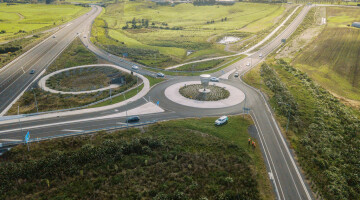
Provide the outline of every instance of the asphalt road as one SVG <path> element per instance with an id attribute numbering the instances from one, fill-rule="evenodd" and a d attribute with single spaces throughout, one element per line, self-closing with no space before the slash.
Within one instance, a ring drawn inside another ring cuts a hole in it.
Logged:
<path id="1" fill-rule="evenodd" d="M 77 33 L 81 34 L 81 32 L 87 25 L 92 23 L 95 18 L 101 11 L 101 7 L 94 7 L 91 11 L 84 15 L 68 23 L 61 29 L 49 37 L 7 65 L 0 69 L 0 113 L 2 114 L 10 104 L 12 102 L 23 92 L 28 88 L 31 84 L 55 59 L 78 35 Z M 30 70 L 35 70 L 35 74 L 30 74 Z"/>
<path id="2" fill-rule="evenodd" d="M 153 101 L 159 101 L 161 107 L 166 111 L 162 113 L 141 116 L 141 121 L 159 120 L 159 121 L 179 118 L 213 116 L 240 114 L 245 103 L 243 102 L 231 107 L 219 109 L 205 109 L 183 106 L 175 103 L 167 99 L 164 95 L 165 88 L 177 82 L 192 80 L 198 80 L 198 77 L 171 77 L 169 80 L 154 87 L 150 91 L 146 96 L 125 106 L 114 109 L 105 110 L 97 112 L 63 117 L 50 118 L 24 122 L 18 122 L 0 125 L 0 139 L 17 139 L 22 140 L 27 130 L 31 131 L 32 138 L 48 136 L 66 133 L 100 128 L 114 126 L 125 122 L 125 117 L 120 117 L 108 119 L 93 120 L 92 118 L 116 113 L 135 108 L 146 103 L 149 98 Z M 289 147 L 275 121 L 270 108 L 263 96 L 255 89 L 247 85 L 231 74 L 229 80 L 220 80 L 223 82 L 234 86 L 242 90 L 246 96 L 246 107 L 251 109 L 250 113 L 254 120 L 258 132 L 257 137 L 261 147 L 268 170 L 270 176 L 273 183 L 276 195 L 278 199 L 313 199 L 311 192 L 303 177 L 296 163 Z M 238 71 L 241 75 L 257 64 L 263 61 L 263 59 L 281 45 L 281 39 L 288 38 L 296 29 L 306 15 L 310 8 L 306 6 L 299 15 L 281 34 L 259 50 L 259 51 L 219 72 L 212 74 L 215 76 L 220 76 L 227 72 L 232 73 Z M 84 44 L 92 51 L 99 56 L 113 63 L 131 70 L 133 63 L 125 61 L 94 46 L 89 40 L 90 23 L 84 23 L 76 27 L 84 33 L 81 37 Z M 137 71 L 142 74 L 154 75 L 154 73 L 142 68 Z M 16 85 L 26 87 L 27 82 L 20 82 Z M 69 31 L 69 35 L 76 37 L 76 31 Z M 83 119 L 83 121 L 74 123 L 73 120 Z M 67 38 L 65 34 L 63 39 Z"/>

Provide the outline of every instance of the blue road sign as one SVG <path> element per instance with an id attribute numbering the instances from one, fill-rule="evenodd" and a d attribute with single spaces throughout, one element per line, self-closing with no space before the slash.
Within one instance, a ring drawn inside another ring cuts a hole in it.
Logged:
<path id="1" fill-rule="evenodd" d="M 225 73 L 224 70 L 220 71 L 224 74 Z"/>
<path id="2" fill-rule="evenodd" d="M 159 101 L 157 101 L 157 105 L 159 106 Z"/>
<path id="3" fill-rule="evenodd" d="M 28 131 L 25 137 L 25 141 L 27 144 L 30 138 L 30 132 Z"/>

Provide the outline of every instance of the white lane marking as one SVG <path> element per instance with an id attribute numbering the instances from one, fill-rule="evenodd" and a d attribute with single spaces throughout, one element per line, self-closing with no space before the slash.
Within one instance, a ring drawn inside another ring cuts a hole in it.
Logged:
<path id="1" fill-rule="evenodd" d="M 68 129 L 64 129 L 61 131 L 68 132 L 80 132 L 84 130 L 80 130 Z"/>
<path id="2" fill-rule="evenodd" d="M 289 150 L 288 146 L 287 146 L 279 128 L 276 122 L 272 113 L 270 112 L 271 117 L 273 122 L 274 123 L 277 130 L 277 134 L 278 134 L 285 148 L 288 155 L 295 170 L 298 177 L 299 178 L 303 188 L 306 194 L 307 198 L 311 200 L 311 199 L 310 195 L 306 187 L 302 178 L 295 162 Z M 261 95 L 264 100 L 266 101 L 263 95 Z M 266 103 L 266 105 L 268 108 L 269 110 L 269 107 Z"/>
<path id="3" fill-rule="evenodd" d="M 279 180 L 275 166 L 273 161 L 269 150 L 268 149 L 267 144 L 263 141 L 265 141 L 265 139 L 263 135 L 262 131 L 260 127 L 257 119 L 255 115 L 253 114 L 254 116 L 255 126 L 258 131 L 259 135 L 259 137 L 261 144 L 264 148 L 265 155 L 267 162 L 269 165 L 270 172 L 273 173 L 272 167 L 274 169 L 276 180 L 274 180 L 274 184 L 276 193 L 279 200 L 281 200 L 281 199 L 277 186 L 276 182 L 278 182 L 283 199 L 285 200 L 284 194 Z M 269 159 L 267 155 L 267 153 L 269 155 Z M 254 112 L 252 111 L 251 111 L 252 113 Z M 251 117 L 253 116 L 251 115 L 250 115 Z M 270 162 L 269 160 L 270 157 Z"/>
<path id="4" fill-rule="evenodd" d="M 6 133 L 10 132 L 19 131 L 23 129 L 33 129 L 47 127 L 56 126 L 66 124 L 78 123 L 79 122 L 93 121 L 97 120 L 115 118 L 120 117 L 124 117 L 126 116 L 126 112 L 120 112 L 122 113 L 117 113 L 109 115 L 99 117 L 83 119 L 70 121 L 61 122 L 46 124 L 33 126 L 27 127 L 18 128 L 1 131 L 0 130 L 0 134 L 2 133 Z M 157 113 L 164 112 L 164 110 L 158 106 L 153 103 L 149 102 L 138 107 L 127 111 L 127 116 L 134 115 L 141 115 Z"/>
<path id="5" fill-rule="evenodd" d="M 0 139 L 0 141 L 7 141 L 12 142 L 15 141 L 13 142 L 22 141 L 24 140 L 14 139 Z"/>
<path id="6" fill-rule="evenodd" d="M 148 101 L 144 96 L 143 98 L 147 103 Z"/>
<path id="7" fill-rule="evenodd" d="M 113 110 L 116 112 L 118 112 L 118 109 Z"/>
<path id="8" fill-rule="evenodd" d="M 23 67 L 21 67 L 25 75 L 25 73 L 26 73 Z"/>

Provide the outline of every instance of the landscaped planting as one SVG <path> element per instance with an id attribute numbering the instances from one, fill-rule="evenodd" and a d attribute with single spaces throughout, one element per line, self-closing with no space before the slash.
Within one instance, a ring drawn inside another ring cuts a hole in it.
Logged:
<path id="1" fill-rule="evenodd" d="M 216 101 L 228 98 L 230 94 L 230 92 L 224 88 L 214 85 L 209 85 L 209 86 L 205 88 L 211 90 L 210 91 L 210 92 L 205 94 L 200 92 L 199 91 L 199 90 L 204 88 L 201 84 L 194 84 L 190 85 L 187 85 L 179 89 L 180 94 L 187 98 L 203 101 Z"/>
<path id="2" fill-rule="evenodd" d="M 48 87 L 60 91 L 68 91 L 72 92 L 83 91 L 94 90 L 106 87 L 112 84 L 116 84 L 120 85 L 125 84 L 125 78 L 128 74 L 121 72 L 115 68 L 109 67 L 88 67 L 86 68 L 81 68 L 65 71 L 50 77 L 46 83 Z M 111 82 L 115 79 L 120 80 L 115 83 Z"/>
<path id="3" fill-rule="evenodd" d="M 138 129 L 125 130 L 108 133 L 103 132 L 89 136 L 83 136 L 59 139 L 30 144 L 30 152 L 24 144 L 14 148 L 0 158 L 0 199 L 18 199 L 22 198 L 35 199 L 151 199 L 159 200 L 164 199 L 242 199 L 246 200 L 271 199 L 270 180 L 261 178 L 267 177 L 260 150 L 251 148 L 247 144 L 248 135 L 247 130 L 251 123 L 249 119 L 234 115 L 226 126 L 216 128 L 213 124 L 214 118 L 180 120 L 160 123 L 144 128 L 142 132 Z"/>

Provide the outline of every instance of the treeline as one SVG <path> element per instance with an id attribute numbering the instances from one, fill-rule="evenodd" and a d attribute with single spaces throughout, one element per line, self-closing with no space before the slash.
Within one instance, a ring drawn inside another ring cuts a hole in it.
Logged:
<path id="1" fill-rule="evenodd" d="M 263 64 L 261 68 L 262 72 L 261 75 L 267 86 L 274 94 L 270 101 L 276 105 L 280 110 L 280 114 L 287 118 L 289 110 L 292 123 L 289 128 L 297 134 L 298 139 L 294 145 L 302 167 L 310 177 L 315 184 L 313 188 L 318 192 L 326 199 L 360 199 L 360 168 L 359 164 L 360 152 L 359 145 L 360 147 L 360 121 L 357 115 L 349 108 L 348 108 L 326 90 L 319 86 L 309 78 L 306 74 L 291 66 L 282 60 L 280 60 L 270 66 Z M 274 69 L 283 75 L 288 80 L 292 79 L 291 83 L 292 93 L 289 86 L 284 83 Z"/>
<path id="2" fill-rule="evenodd" d="M 127 21 L 125 26 L 122 27 L 122 29 L 133 29 L 150 28 L 160 29 L 173 30 L 181 30 L 184 28 L 182 27 L 177 26 L 173 27 L 169 27 L 167 23 L 165 22 L 151 22 L 147 19 L 138 19 L 134 18 L 130 21 Z"/>
<path id="3" fill-rule="evenodd" d="M 231 1 L 227 2 L 227 1 L 222 2 L 220 1 L 221 2 L 214 0 L 194 0 L 193 3 L 193 5 L 197 6 L 210 5 L 220 4 L 223 5 L 232 5 L 236 2 L 235 1 Z"/>

